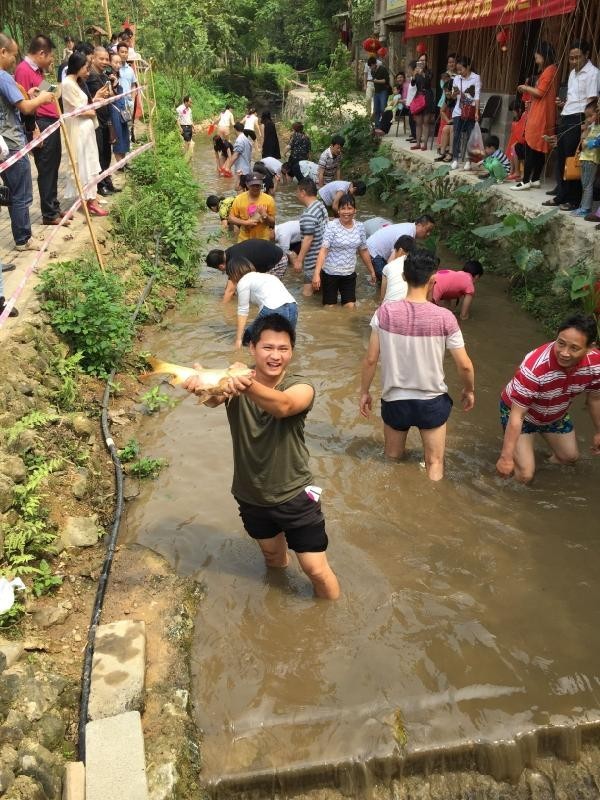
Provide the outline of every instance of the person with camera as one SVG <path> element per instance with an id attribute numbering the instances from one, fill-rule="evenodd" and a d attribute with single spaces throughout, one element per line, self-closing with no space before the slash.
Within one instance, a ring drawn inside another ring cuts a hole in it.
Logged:
<path id="1" fill-rule="evenodd" d="M 96 46 L 92 55 L 89 75 L 86 81 L 89 92 L 92 97 L 101 89 L 108 85 L 107 98 L 113 94 L 110 76 L 113 71 L 110 65 L 108 52 L 104 46 Z M 96 137 L 100 167 L 102 173 L 110 166 L 112 155 L 111 148 L 115 141 L 115 137 L 111 119 L 110 106 L 104 106 L 97 109 L 98 126 L 96 130 Z M 100 181 L 98 185 L 98 193 L 104 197 L 122 190 L 114 186 L 110 176 Z"/>
<path id="2" fill-rule="evenodd" d="M 43 225 L 58 225 L 64 214 L 60 208 L 57 185 L 62 152 L 60 130 L 56 130 L 44 140 L 42 144 L 32 150 L 37 170 L 37 181 Z M 45 73 L 52 68 L 55 46 L 51 39 L 44 35 L 36 35 L 30 43 L 27 54 L 15 70 L 15 80 L 26 92 L 39 87 L 45 80 Z M 57 120 L 59 114 L 55 100 L 38 106 L 32 119 L 32 131 L 28 138 L 38 136 Z"/>

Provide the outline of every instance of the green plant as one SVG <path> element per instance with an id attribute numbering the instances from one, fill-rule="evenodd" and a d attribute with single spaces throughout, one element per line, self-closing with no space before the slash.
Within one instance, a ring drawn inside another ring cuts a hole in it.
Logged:
<path id="1" fill-rule="evenodd" d="M 153 413 L 165 407 L 171 407 L 175 405 L 176 401 L 160 390 L 160 386 L 156 386 L 146 392 L 140 398 L 150 413 Z"/>
<path id="2" fill-rule="evenodd" d="M 342 126 L 349 115 L 346 108 L 355 87 L 349 52 L 340 41 L 329 57 L 329 63 L 319 65 L 319 71 L 314 83 L 310 86 L 315 96 L 306 109 L 306 130 L 311 138 L 312 147 L 315 152 L 322 150 L 327 146 L 332 131 Z"/>
<path id="3" fill-rule="evenodd" d="M 37 571 L 33 576 L 32 591 L 35 596 L 39 597 L 49 592 L 62 584 L 63 580 L 61 576 L 53 573 L 51 568 L 47 561 L 43 559 L 38 563 Z"/>
<path id="4" fill-rule="evenodd" d="M 6 431 L 7 443 L 11 444 L 16 441 L 22 432 L 43 426 L 57 419 L 56 413 L 50 412 L 33 411 L 24 416 Z"/>
<path id="5" fill-rule="evenodd" d="M 118 451 L 119 458 L 124 463 L 132 461 L 140 455 L 140 447 L 139 442 L 134 438 L 130 438 L 123 448 Z"/>
<path id="6" fill-rule="evenodd" d="M 70 356 L 65 352 L 58 356 L 54 363 L 54 370 L 61 381 L 61 386 L 54 392 L 54 398 L 59 408 L 66 411 L 71 411 L 76 407 L 78 395 L 78 386 L 81 373 L 81 362 L 84 354 L 78 351 Z"/>
<path id="7" fill-rule="evenodd" d="M 139 478 L 156 478 L 160 472 L 168 463 L 167 459 L 157 458 L 143 457 L 128 466 L 128 473 Z"/>
<path id="8" fill-rule="evenodd" d="M 96 262 L 91 260 L 83 260 L 79 262 L 60 262 L 49 264 L 42 274 L 38 288 L 43 298 L 43 307 L 49 313 L 53 326 L 63 335 L 74 350 L 81 352 L 81 364 L 86 371 L 95 375 L 105 375 L 119 361 L 130 345 L 133 333 L 130 311 L 125 301 L 125 286 L 120 276 L 112 272 L 102 270 Z"/>

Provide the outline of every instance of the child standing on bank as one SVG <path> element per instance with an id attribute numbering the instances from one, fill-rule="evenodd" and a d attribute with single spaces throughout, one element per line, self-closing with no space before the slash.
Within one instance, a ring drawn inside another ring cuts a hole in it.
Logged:
<path id="1" fill-rule="evenodd" d="M 576 217 L 586 217 L 591 216 L 592 209 L 594 184 L 597 170 L 600 159 L 600 146 L 597 140 L 600 135 L 600 117 L 598 104 L 595 99 L 585 107 L 585 118 L 581 143 L 580 161 L 581 171 L 582 197 L 580 207 L 571 213 Z M 594 220 L 598 219 L 594 215 Z"/>

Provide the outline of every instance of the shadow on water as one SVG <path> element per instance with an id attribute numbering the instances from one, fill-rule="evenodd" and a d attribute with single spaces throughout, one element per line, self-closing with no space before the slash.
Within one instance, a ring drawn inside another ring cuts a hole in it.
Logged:
<path id="1" fill-rule="evenodd" d="M 583 459 L 573 470 L 542 465 L 534 487 L 526 488 L 497 480 L 493 469 L 501 441 L 497 410 L 499 392 L 526 351 L 545 339 L 539 328 L 507 300 L 500 282 L 485 275 L 464 333 L 477 373 L 477 407 L 467 415 L 456 406 L 449 425 L 446 480 L 433 486 L 424 477 L 419 439 L 410 432 L 410 456 L 400 465 L 383 459 L 381 419 L 364 420 L 357 414 L 358 374 L 377 300 L 361 277 L 357 311 L 322 310 L 316 297 L 305 302 L 294 274 L 285 281 L 301 301 L 295 370 L 314 379 L 318 395 L 306 427 L 315 483 L 322 486 L 332 562 L 342 584 L 343 598 L 333 605 L 314 600 L 298 567 L 268 575 L 256 546 L 244 535 L 230 489 L 232 466 L 229 430 L 223 409 L 211 410 L 167 387 L 182 402 L 141 424 L 140 438 L 144 453 L 168 458 L 170 465 L 127 512 L 125 536 L 165 555 L 178 570 L 203 582 L 207 592 L 196 621 L 192 657 L 194 713 L 202 733 L 203 779 L 216 797 L 335 797 L 314 788 L 327 786 L 354 796 L 458 798 L 471 784 L 470 770 L 502 780 L 534 782 L 548 753 L 573 760 L 595 740 L 600 710 L 597 462 L 589 455 L 590 423 L 579 405 L 574 413 Z M 171 361 L 218 366 L 232 358 L 234 309 L 219 306 L 223 275 L 202 271 L 202 287 L 144 347 Z M 408 793 L 413 775 L 435 773 L 443 768 L 462 773 L 462 787 L 429 783 L 430 794 Z M 198 143 L 195 156 L 200 179 L 217 191 L 225 189 L 212 174 L 212 154 L 205 141 Z M 277 196 L 279 218 L 293 219 L 299 212 L 291 187 L 284 187 Z M 363 198 L 359 208 L 363 218 L 383 211 Z M 447 364 L 450 392 L 460 396 L 451 363 Z M 214 232 L 217 218 L 209 214 L 200 225 Z M 478 775 L 474 793 L 492 779 Z M 554 797 L 531 789 L 527 797 Z M 560 764 L 548 768 L 559 782 Z"/>

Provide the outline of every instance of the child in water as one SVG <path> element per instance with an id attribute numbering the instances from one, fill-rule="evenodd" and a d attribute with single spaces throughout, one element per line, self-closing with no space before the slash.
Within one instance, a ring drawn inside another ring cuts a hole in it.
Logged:
<path id="1" fill-rule="evenodd" d="M 461 270 L 438 270 L 435 277 L 435 283 L 432 290 L 430 300 L 437 305 L 450 305 L 450 301 L 454 301 L 457 309 L 461 299 L 460 320 L 468 319 L 475 292 L 475 282 L 482 276 L 484 271 L 481 263 L 476 260 L 467 260 Z"/>
<path id="2" fill-rule="evenodd" d="M 279 278 L 272 274 L 256 272 L 254 265 L 246 258 L 237 258 L 230 261 L 226 266 L 226 275 L 235 288 L 238 298 L 237 321 L 235 349 L 239 349 L 250 342 L 252 326 L 246 326 L 250 303 L 254 303 L 260 307 L 257 319 L 272 314 L 278 314 L 288 319 L 295 329 L 297 322 L 298 310 L 295 299 L 286 288 Z"/>
<path id="3" fill-rule="evenodd" d="M 206 206 L 211 211 L 218 214 L 221 222 L 221 226 L 224 230 L 228 228 L 228 216 L 236 196 L 227 197 L 214 195 L 209 195 L 206 200 Z M 237 230 L 237 226 L 232 225 L 231 228 Z"/>

